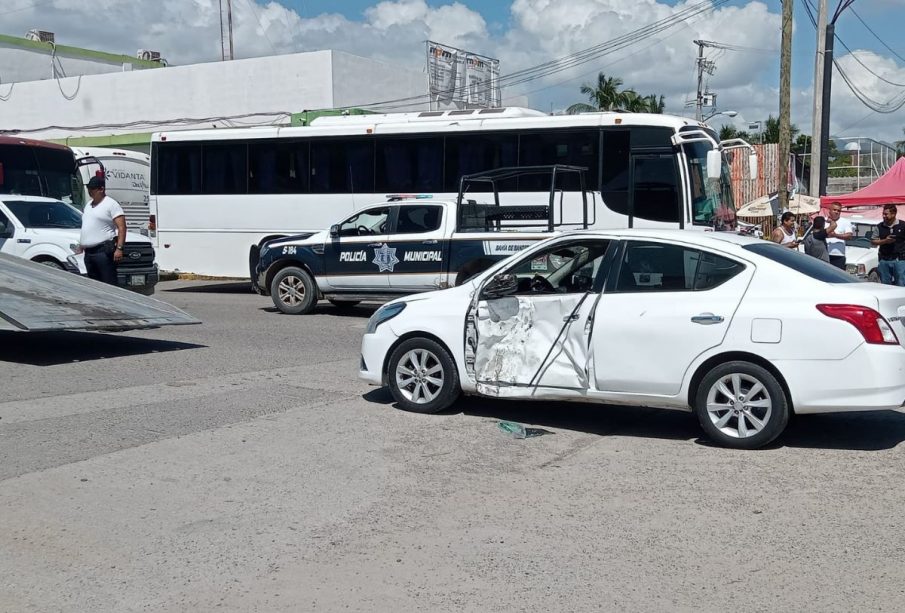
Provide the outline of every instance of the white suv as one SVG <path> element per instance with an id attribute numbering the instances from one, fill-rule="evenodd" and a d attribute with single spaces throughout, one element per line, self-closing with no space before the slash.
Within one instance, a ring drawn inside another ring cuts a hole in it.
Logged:
<path id="1" fill-rule="evenodd" d="M 45 197 L 5 194 L 0 197 L 0 252 L 24 258 L 50 266 L 86 275 L 83 255 L 73 255 L 80 239 L 81 214 L 77 209 L 61 201 Z M 148 295 L 153 293 L 158 280 L 158 271 L 151 242 L 147 237 L 127 232 L 123 260 L 117 265 L 118 285 Z"/>

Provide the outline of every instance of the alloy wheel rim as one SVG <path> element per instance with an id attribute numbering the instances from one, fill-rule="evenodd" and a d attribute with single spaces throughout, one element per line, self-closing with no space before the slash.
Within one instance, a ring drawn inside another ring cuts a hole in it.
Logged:
<path id="1" fill-rule="evenodd" d="M 757 435 L 767 426 L 772 415 L 772 398 L 763 383 L 753 376 L 741 373 L 731 373 L 720 378 L 709 389 L 706 402 L 707 414 L 714 426 L 724 434 L 731 437 L 742 439 Z"/>
<path id="2" fill-rule="evenodd" d="M 296 306 L 305 300 L 305 287 L 300 278 L 295 276 L 288 276 L 281 280 L 278 286 L 279 296 L 281 302 L 289 306 Z"/>
<path id="3" fill-rule="evenodd" d="M 434 353 L 426 349 L 413 349 L 404 354 L 397 364 L 395 375 L 395 381 L 398 389 L 406 399 L 416 404 L 427 404 L 438 397 L 443 387 L 445 380 L 442 364 Z"/>

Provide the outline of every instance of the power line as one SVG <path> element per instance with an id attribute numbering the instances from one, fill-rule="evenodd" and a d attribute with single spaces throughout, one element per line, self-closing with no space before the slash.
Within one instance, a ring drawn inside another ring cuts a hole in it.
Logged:
<path id="1" fill-rule="evenodd" d="M 851 11 L 867 30 L 888 50 L 894 55 L 901 60 L 905 61 L 905 59 L 889 46 L 861 17 L 853 8 Z"/>
<path id="2" fill-rule="evenodd" d="M 246 4 L 250 7 L 258 23 L 261 28 L 263 36 L 268 43 L 275 56 L 277 53 L 276 49 L 274 46 L 267 33 L 266 29 L 261 20 L 256 7 L 256 0 L 245 0 Z"/>

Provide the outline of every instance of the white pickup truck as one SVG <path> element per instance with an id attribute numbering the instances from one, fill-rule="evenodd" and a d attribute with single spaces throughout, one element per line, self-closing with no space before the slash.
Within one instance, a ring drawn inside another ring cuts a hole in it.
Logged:
<path id="1" fill-rule="evenodd" d="M 83 275 L 86 274 L 83 255 L 74 255 L 79 242 L 81 223 L 81 214 L 76 208 L 61 201 L 45 197 L 9 194 L 3 194 L 0 198 L 0 252 Z M 117 266 L 118 285 L 145 295 L 152 295 L 159 278 L 153 247 L 149 238 L 132 232 L 127 232 L 123 259 Z"/>

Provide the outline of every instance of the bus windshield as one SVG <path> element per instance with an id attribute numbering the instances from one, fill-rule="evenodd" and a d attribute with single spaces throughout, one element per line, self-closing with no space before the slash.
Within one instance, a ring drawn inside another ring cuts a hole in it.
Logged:
<path id="1" fill-rule="evenodd" d="M 0 194 L 45 196 L 62 200 L 68 203 L 75 203 L 79 198 L 74 196 L 77 192 L 77 182 L 74 156 L 69 149 L 50 146 L 46 147 L 20 144 L 0 144 Z"/>
<path id="2" fill-rule="evenodd" d="M 707 179 L 707 152 L 712 148 L 705 142 L 693 142 L 684 144 L 687 159 L 690 182 L 692 205 L 692 220 L 694 225 L 705 225 L 720 230 L 730 230 L 735 227 L 736 211 L 732 193 L 730 171 L 724 155 L 722 161 L 721 177 L 717 179 Z"/>

